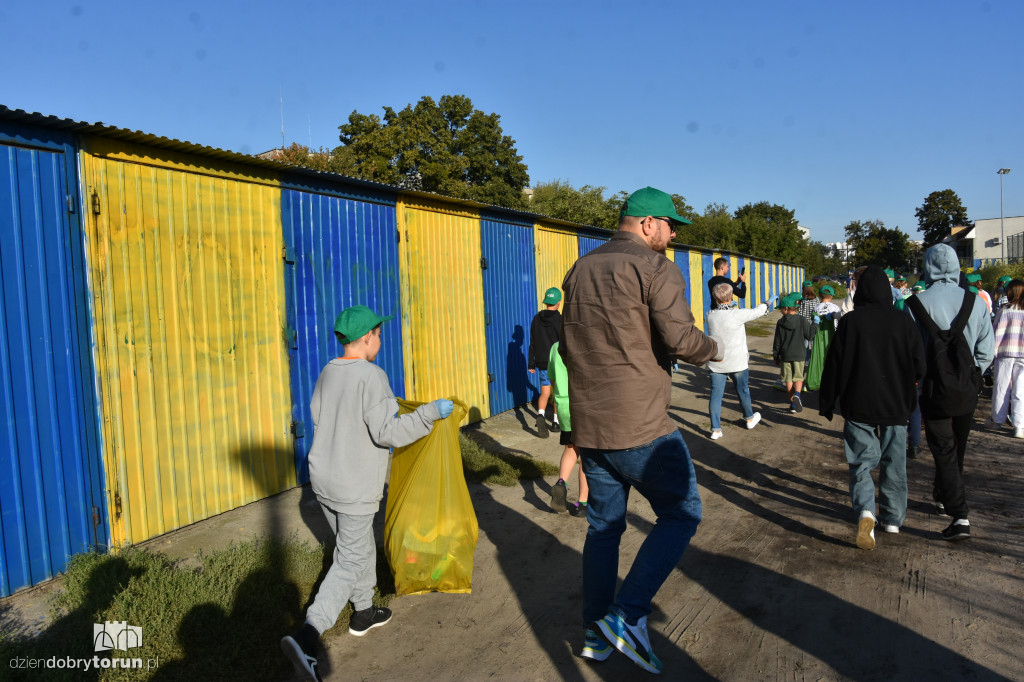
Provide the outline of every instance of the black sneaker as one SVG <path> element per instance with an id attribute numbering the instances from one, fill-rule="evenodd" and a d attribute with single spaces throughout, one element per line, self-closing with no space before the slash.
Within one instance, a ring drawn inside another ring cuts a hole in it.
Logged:
<path id="1" fill-rule="evenodd" d="M 320 682 L 316 652 L 316 644 L 319 639 L 319 634 L 310 624 L 304 624 L 300 631 L 293 636 L 289 635 L 282 638 L 280 646 L 282 651 L 293 665 L 296 673 L 296 679 L 306 682 Z"/>
<path id="2" fill-rule="evenodd" d="M 561 479 L 552 486 L 550 505 L 553 511 L 560 514 L 567 512 L 566 502 L 567 498 L 567 484 Z"/>
<path id="3" fill-rule="evenodd" d="M 966 519 L 957 519 L 941 532 L 942 538 L 948 541 L 959 541 L 971 538 L 970 525 Z"/>
<path id="4" fill-rule="evenodd" d="M 389 622 L 392 616 L 392 611 L 384 607 L 371 606 L 370 608 L 358 612 L 354 612 L 350 619 L 349 633 L 356 636 L 362 636 L 372 628 L 379 627 Z"/>
<path id="5" fill-rule="evenodd" d="M 908 446 L 907 450 L 906 455 L 908 459 L 917 459 L 919 455 L 920 448 L 915 446 Z"/>
<path id="6" fill-rule="evenodd" d="M 541 414 L 538 414 L 536 420 L 536 427 L 538 431 L 538 436 L 542 438 L 548 438 L 549 432 L 547 424 L 545 415 Z"/>
<path id="7" fill-rule="evenodd" d="M 583 505 L 576 502 L 573 507 L 570 508 L 570 514 L 574 517 L 579 517 L 586 518 L 588 510 L 588 505 Z"/>

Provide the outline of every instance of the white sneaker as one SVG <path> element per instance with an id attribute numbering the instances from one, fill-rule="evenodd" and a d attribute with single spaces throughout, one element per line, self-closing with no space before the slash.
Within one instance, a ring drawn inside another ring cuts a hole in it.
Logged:
<path id="1" fill-rule="evenodd" d="M 761 416 L 759 412 L 755 412 L 750 419 L 746 420 L 746 429 L 753 429 L 761 419 Z"/>
<path id="2" fill-rule="evenodd" d="M 874 528 L 876 520 L 872 512 L 864 509 L 861 513 L 858 523 L 858 529 L 856 539 L 857 546 L 862 549 L 870 550 L 875 548 Z"/>
<path id="3" fill-rule="evenodd" d="M 896 534 L 900 533 L 900 527 L 896 525 L 887 524 L 882 525 L 882 529 L 885 533 Z"/>
<path id="4" fill-rule="evenodd" d="M 710 438 L 713 440 L 717 440 L 722 438 L 724 434 L 721 430 L 713 430 L 711 433 Z"/>
<path id="5" fill-rule="evenodd" d="M 1015 438 L 1024 439 L 1024 427 L 1020 427 L 1022 428 L 1015 428 L 1013 437 Z"/>

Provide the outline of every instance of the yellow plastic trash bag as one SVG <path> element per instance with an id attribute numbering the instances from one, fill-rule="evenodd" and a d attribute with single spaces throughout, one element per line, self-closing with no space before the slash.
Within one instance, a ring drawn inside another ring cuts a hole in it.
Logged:
<path id="1" fill-rule="evenodd" d="M 385 523 L 385 550 L 394 575 L 397 594 L 416 594 L 433 591 L 461 593 L 471 593 L 474 549 L 478 538 L 478 524 L 464 476 L 459 441 L 459 424 L 468 412 L 467 405 L 452 397 L 455 406 L 452 415 L 435 423 L 430 434 L 409 446 L 395 449 L 391 467 Z M 411 412 L 424 403 L 399 400 L 399 415 Z"/>

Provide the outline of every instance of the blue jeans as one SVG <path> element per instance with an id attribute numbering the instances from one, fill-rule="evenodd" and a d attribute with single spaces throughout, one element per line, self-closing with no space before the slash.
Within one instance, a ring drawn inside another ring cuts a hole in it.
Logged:
<path id="1" fill-rule="evenodd" d="M 921 439 L 922 418 L 920 406 L 918 401 L 914 410 L 910 415 L 907 436 L 907 443 L 908 447 L 919 447 Z"/>
<path id="2" fill-rule="evenodd" d="M 693 465 L 687 448 L 678 430 L 644 445 L 626 450 L 610 450 L 579 448 L 589 487 L 588 531 L 583 552 L 583 620 L 588 624 L 605 616 L 614 605 L 630 625 L 651 612 L 651 601 L 681 558 L 701 519 L 702 508 Z M 627 501 L 632 486 L 648 500 L 657 517 L 656 523 L 643 542 L 616 596 L 620 539 L 626 528 Z"/>
<path id="3" fill-rule="evenodd" d="M 875 426 L 846 419 L 844 430 L 844 441 L 850 476 L 850 492 L 853 509 L 858 515 L 865 510 L 875 513 L 875 489 L 870 473 L 875 467 L 879 467 L 878 520 L 880 524 L 901 526 L 905 519 L 907 507 L 906 442 L 906 426 Z M 876 436 L 876 428 L 880 434 Z"/>
<path id="4" fill-rule="evenodd" d="M 712 430 L 720 430 L 720 423 L 722 400 L 724 395 L 727 377 L 732 379 L 745 419 L 750 419 L 753 415 L 749 387 L 749 370 L 745 369 L 739 372 L 725 373 L 710 372 L 711 391 L 709 407 Z"/>

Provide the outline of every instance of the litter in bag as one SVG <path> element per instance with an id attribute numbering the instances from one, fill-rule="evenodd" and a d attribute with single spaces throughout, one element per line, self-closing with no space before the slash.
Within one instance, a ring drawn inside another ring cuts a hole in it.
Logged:
<path id="1" fill-rule="evenodd" d="M 391 466 L 385 522 L 385 550 L 394 575 L 397 595 L 431 592 L 471 593 L 473 556 L 478 537 L 478 523 L 464 476 L 459 439 L 459 425 L 468 413 L 468 407 L 453 396 L 454 410 L 449 417 L 435 422 L 430 434 L 408 446 L 395 449 Z M 399 415 L 411 412 L 424 403 L 399 399 Z"/>
<path id="2" fill-rule="evenodd" d="M 815 336 L 805 384 L 806 388 L 813 391 L 819 390 L 825 361 L 827 357 L 828 350 L 835 334 L 835 327 L 833 321 L 829 319 L 823 319 Z"/>

